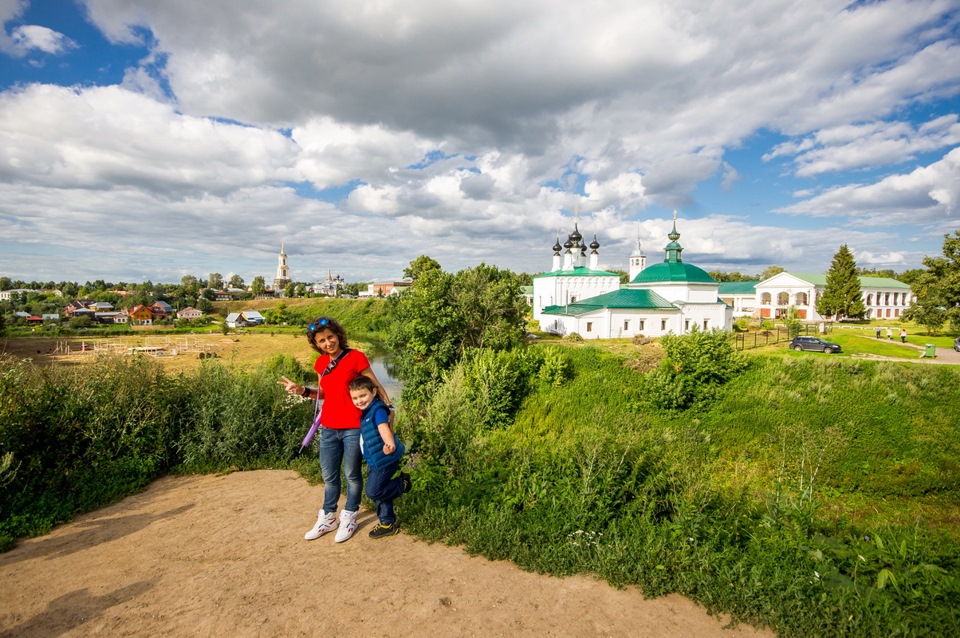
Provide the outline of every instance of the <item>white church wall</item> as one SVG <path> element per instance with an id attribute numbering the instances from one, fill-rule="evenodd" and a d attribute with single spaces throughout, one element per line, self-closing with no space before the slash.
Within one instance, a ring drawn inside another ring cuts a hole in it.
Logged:
<path id="1" fill-rule="evenodd" d="M 533 317 L 536 321 L 541 318 L 543 308 L 554 305 L 564 305 L 587 299 L 620 289 L 619 276 L 560 276 L 558 277 L 542 277 L 534 279 L 534 294 Z"/>

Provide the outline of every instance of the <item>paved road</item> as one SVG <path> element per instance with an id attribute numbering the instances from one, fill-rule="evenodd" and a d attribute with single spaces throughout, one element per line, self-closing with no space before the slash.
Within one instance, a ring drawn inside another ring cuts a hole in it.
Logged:
<path id="1" fill-rule="evenodd" d="M 916 362 L 936 364 L 947 364 L 960 365 L 960 353 L 950 348 L 936 347 L 936 358 L 919 357 L 924 351 L 924 347 L 911 343 L 901 344 L 898 339 L 890 342 L 891 343 L 909 350 L 916 354 L 905 354 L 905 357 L 916 357 Z M 888 360 L 903 360 L 898 358 L 869 355 L 865 358 Z"/>

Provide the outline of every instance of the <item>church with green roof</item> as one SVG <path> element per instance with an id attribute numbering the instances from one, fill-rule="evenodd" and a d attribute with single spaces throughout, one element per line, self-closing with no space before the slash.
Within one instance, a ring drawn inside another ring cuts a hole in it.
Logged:
<path id="1" fill-rule="evenodd" d="M 617 274 L 598 269 L 599 244 L 596 238 L 587 246 L 576 227 L 562 247 L 558 240 L 554 246 L 553 270 L 534 277 L 533 310 L 542 330 L 563 335 L 577 333 L 584 338 L 631 338 L 637 335 L 657 337 L 669 334 L 685 334 L 693 330 L 732 330 L 732 308 L 718 298 L 719 283 L 700 267 L 683 262 L 675 215 L 663 262 L 648 266 L 639 243 L 630 257 L 630 282 L 621 286 Z"/>

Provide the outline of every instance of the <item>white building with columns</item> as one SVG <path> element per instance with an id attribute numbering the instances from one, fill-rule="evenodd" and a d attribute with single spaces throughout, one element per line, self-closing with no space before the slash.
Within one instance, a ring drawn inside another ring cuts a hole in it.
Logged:
<path id="1" fill-rule="evenodd" d="M 800 319 L 806 321 L 822 321 L 833 318 L 821 316 L 816 309 L 816 302 L 826 289 L 826 274 L 807 274 L 782 272 L 756 284 L 756 292 L 755 317 L 776 319 L 784 316 L 791 306 L 796 308 Z M 861 292 L 866 311 L 865 319 L 898 319 L 910 305 L 914 298 L 909 285 L 891 278 L 875 277 L 860 277 Z"/>

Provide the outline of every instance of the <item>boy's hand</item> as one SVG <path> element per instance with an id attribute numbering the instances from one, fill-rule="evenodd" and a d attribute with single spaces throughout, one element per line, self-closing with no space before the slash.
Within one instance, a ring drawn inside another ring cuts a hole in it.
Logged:
<path id="1" fill-rule="evenodd" d="M 385 443 L 383 447 L 383 453 L 386 455 L 392 454 L 396 449 L 396 445 L 389 443 Z"/>

